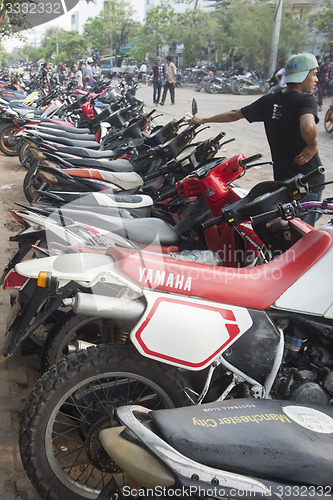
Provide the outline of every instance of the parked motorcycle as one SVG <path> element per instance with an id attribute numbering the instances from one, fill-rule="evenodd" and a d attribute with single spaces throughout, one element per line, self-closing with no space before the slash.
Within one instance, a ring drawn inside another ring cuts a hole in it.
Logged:
<path id="1" fill-rule="evenodd" d="M 102 430 L 100 434 L 101 443 L 112 461 L 125 472 L 130 481 L 123 486 L 114 479 L 102 490 L 101 498 L 137 498 L 138 493 L 144 496 L 150 491 L 154 492 L 156 497 L 163 494 L 164 499 L 176 495 L 183 499 L 203 497 L 211 499 L 273 498 L 313 498 L 332 497 L 332 480 L 333 414 L 331 408 L 303 405 L 292 402 L 245 399 L 235 399 L 231 401 L 220 402 L 185 408 L 153 411 L 138 405 L 118 408 L 117 413 L 121 426 Z"/>
<path id="2" fill-rule="evenodd" d="M 261 93 L 265 92 L 269 89 L 269 85 L 266 79 L 262 73 L 249 72 L 244 75 L 235 76 L 235 80 L 232 86 L 232 91 L 236 94 L 245 95 L 253 93 Z"/>
<path id="3" fill-rule="evenodd" d="M 124 345 L 110 345 L 94 347 L 63 360 L 43 377 L 32 393 L 23 419 L 21 441 L 24 452 L 23 460 L 31 478 L 45 478 L 38 484 L 39 492 L 46 498 L 50 491 L 62 498 L 93 498 L 113 474 L 122 473 L 119 469 L 102 460 L 98 435 L 103 428 L 118 425 L 114 409 L 124 404 L 144 404 L 151 409 L 220 400 L 230 397 L 253 396 L 261 398 L 272 396 L 305 404 L 326 404 L 332 402 L 333 385 L 331 352 L 332 332 L 332 314 L 331 283 L 327 270 L 332 254 L 332 228 L 330 224 L 319 230 L 310 230 L 284 253 L 267 264 L 254 268 L 237 270 L 173 260 L 148 252 L 134 253 L 130 250 L 116 247 L 99 259 L 97 268 L 93 256 L 82 255 L 76 260 L 70 255 L 39 261 L 40 284 L 68 294 L 64 304 L 78 314 L 95 314 L 101 318 L 112 319 L 117 326 L 116 334 L 131 332 Z M 243 203 L 239 201 L 222 212 L 227 221 L 239 218 L 245 206 L 250 204 L 254 225 L 263 224 L 263 233 L 275 234 L 281 216 L 289 220 L 293 203 L 278 204 L 278 199 L 301 198 L 311 176 L 306 175 L 285 183 L 266 183 L 266 189 L 256 187 Z M 71 298 L 73 279 L 86 289 L 98 284 L 95 296 L 81 291 Z M 26 276 L 36 276 L 36 266 L 22 263 L 16 269 Z M 303 292 L 310 288 L 312 292 L 311 303 Z M 14 340 L 12 329 L 4 349 Z M 108 293 L 108 287 L 119 290 L 117 295 Z M 8 323 L 15 321 L 15 312 Z M 44 458 L 41 465 L 39 458 L 40 453 Z M 287 240 L 291 237 L 282 231 Z"/>

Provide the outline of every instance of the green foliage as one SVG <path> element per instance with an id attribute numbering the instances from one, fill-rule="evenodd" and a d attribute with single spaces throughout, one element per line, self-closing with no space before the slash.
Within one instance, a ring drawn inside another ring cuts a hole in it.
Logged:
<path id="1" fill-rule="evenodd" d="M 114 53 L 117 55 L 119 48 L 132 41 L 135 37 L 141 24 L 134 20 L 135 11 L 129 2 L 120 0 L 113 0 L 111 4 L 112 8 L 112 44 Z M 97 17 L 88 19 L 88 21 L 84 26 L 84 37 L 87 41 L 93 50 L 97 49 L 102 54 L 110 54 L 110 3 L 105 3 L 103 9 Z"/>
<path id="2" fill-rule="evenodd" d="M 215 34 L 215 43 L 218 49 L 222 50 L 226 54 L 233 53 L 238 57 L 242 58 L 243 63 L 249 68 L 256 70 L 267 70 L 271 51 L 272 38 L 275 10 L 275 5 L 267 2 L 260 2 L 260 0 L 255 0 L 250 3 L 246 0 L 235 0 L 227 7 L 219 8 L 216 13 L 219 28 Z M 301 21 L 295 18 L 292 13 L 288 4 L 285 4 L 283 10 L 281 24 L 279 47 L 279 53 L 281 56 L 298 50 L 299 46 L 304 42 L 306 32 L 305 27 L 305 20 Z"/>
<path id="3" fill-rule="evenodd" d="M 323 53 L 327 53 L 332 54 L 333 52 L 333 0 L 322 0 L 320 11 L 315 13 L 314 24 L 318 30 L 326 35 L 327 39 L 321 46 Z"/>
<path id="4" fill-rule="evenodd" d="M 148 54 L 149 59 L 154 60 L 155 56 L 160 54 L 162 46 L 168 44 L 180 42 L 181 38 L 180 34 L 179 25 L 175 22 L 176 18 L 174 10 L 169 1 L 163 1 L 156 7 L 150 9 L 148 10 L 144 26 L 140 30 L 133 51 L 133 57 L 138 60 L 143 59 Z"/>
<path id="5" fill-rule="evenodd" d="M 6 67 L 8 64 L 8 55 L 7 53 L 1 44 L 0 45 L 0 63 L 2 67 Z"/>
<path id="6" fill-rule="evenodd" d="M 210 14 L 194 9 L 190 10 L 188 9 L 185 13 L 179 16 L 179 20 L 181 27 L 181 33 L 184 46 L 184 51 L 183 55 L 184 59 L 184 66 L 190 66 L 196 64 L 197 60 L 204 57 L 209 59 L 211 47 L 211 40 L 213 40 L 215 32 L 218 30 L 218 24 L 215 18 Z M 202 53 L 205 48 L 206 50 L 206 54 Z"/>

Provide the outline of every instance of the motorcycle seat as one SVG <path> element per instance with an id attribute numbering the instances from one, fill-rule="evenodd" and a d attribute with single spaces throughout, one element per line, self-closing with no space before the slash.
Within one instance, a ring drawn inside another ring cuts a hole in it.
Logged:
<path id="1" fill-rule="evenodd" d="M 71 210 L 74 206 L 81 209 L 82 213 L 82 207 L 93 207 L 97 212 L 102 208 L 118 207 L 125 208 L 133 208 L 150 207 L 153 205 L 153 201 L 151 197 L 147 195 L 135 194 L 125 194 L 120 195 L 101 192 L 93 192 L 89 193 L 85 192 L 68 192 L 62 191 L 61 193 L 57 192 L 53 192 L 58 196 L 66 203 L 71 203 L 70 208 Z M 50 190 L 51 195 L 54 194 Z M 46 192 L 47 197 L 48 192 Z"/>
<path id="2" fill-rule="evenodd" d="M 146 245 L 157 245 L 178 247 L 182 241 L 182 237 L 167 223 L 161 219 L 153 218 L 129 219 L 121 219 L 118 217 L 114 217 L 107 228 L 114 233 L 124 237 L 136 243 Z"/>
<path id="3" fill-rule="evenodd" d="M 94 141 L 84 140 L 69 139 L 65 137 L 57 137 L 49 134 L 38 131 L 38 135 L 47 141 L 56 146 L 58 145 L 56 144 L 61 144 L 69 146 L 80 147 L 92 149 L 99 149 L 100 146 L 98 142 Z"/>
<path id="4" fill-rule="evenodd" d="M 92 168 L 75 168 L 63 170 L 65 173 L 78 178 L 91 179 L 99 181 L 105 181 L 109 183 L 114 184 L 118 186 L 122 189 L 128 190 L 137 189 L 142 186 L 143 182 L 142 177 L 134 171 L 130 172 L 113 172 L 104 170 L 100 170 Z M 112 189 L 112 186 L 109 187 Z"/>
<path id="5" fill-rule="evenodd" d="M 277 482 L 281 481 L 304 485 L 322 485 L 333 486 L 333 406 L 321 406 L 310 408 L 306 405 L 297 402 L 262 399 L 233 399 L 225 401 L 168 410 L 157 410 L 150 412 L 153 422 L 157 428 L 160 436 L 179 452 L 192 460 L 213 468 L 251 476 L 257 478 L 266 478 Z"/>
<path id="6" fill-rule="evenodd" d="M 57 148 L 59 152 L 71 155 L 75 155 L 86 158 L 106 159 L 114 157 L 115 153 L 111 150 L 98 150 L 81 147 L 68 146 L 61 144 L 57 144 Z"/>
<path id="7" fill-rule="evenodd" d="M 20 116 L 24 118 L 27 115 L 31 115 L 34 117 L 38 117 L 42 115 L 44 111 L 45 110 L 37 110 L 29 106 L 25 107 L 14 107 L 13 105 L 12 109 L 20 115 Z"/>
<path id="8" fill-rule="evenodd" d="M 107 159 L 89 158 L 73 158 L 65 157 L 64 159 L 71 164 L 75 166 L 84 167 L 95 167 L 95 168 L 108 170 L 116 172 L 128 171 L 133 171 L 133 166 L 128 160 L 124 159 L 116 159 L 108 161 Z"/>
<path id="9" fill-rule="evenodd" d="M 90 134 L 90 128 L 84 128 L 80 129 L 78 128 L 74 128 L 71 123 L 64 122 L 63 124 L 59 123 L 54 123 L 50 121 L 46 120 L 47 121 L 41 120 L 42 121 L 38 121 L 30 124 L 25 125 L 26 130 L 35 130 L 40 129 L 41 132 L 43 132 L 43 129 L 49 129 L 63 131 L 69 131 L 71 134 L 82 135 Z"/>
<path id="10" fill-rule="evenodd" d="M 114 157 L 115 153 L 111 150 L 96 150 L 85 148 L 77 147 L 62 145 L 58 144 L 57 147 L 58 151 L 63 153 L 80 156 L 81 157 L 88 158 L 105 159 Z"/>
<path id="11" fill-rule="evenodd" d="M 71 129 L 67 127 L 67 129 L 58 129 L 46 127 L 45 126 L 41 127 L 37 126 L 34 130 L 38 133 L 45 133 L 58 137 L 62 137 L 70 139 L 83 141 L 84 140 L 95 141 L 96 139 L 95 135 L 90 133 L 84 134 L 79 134 L 74 132 L 73 134 Z"/>
<path id="12" fill-rule="evenodd" d="M 124 236 L 125 232 L 124 230 L 123 234 L 120 230 L 123 224 L 123 219 L 119 215 L 118 208 L 116 204 L 112 207 L 108 207 L 109 212 L 100 213 L 98 212 L 99 208 L 91 207 L 91 210 L 84 210 L 77 208 L 64 208 L 53 210 L 51 217 L 56 220 L 61 217 L 67 217 L 79 223 L 92 226 Z M 134 203 L 131 209 L 126 204 L 122 204 L 123 210 L 136 210 Z M 149 216 L 149 212 L 148 207 L 142 207 L 145 209 L 138 213 L 148 212 L 147 217 Z M 133 220 L 129 217 L 124 220 Z M 140 203 L 138 203 L 138 209 L 140 209 Z M 142 219 L 132 219 L 137 221 Z"/>
<path id="13" fill-rule="evenodd" d="M 279 257 L 265 264 L 258 266 L 238 269 L 225 267 L 205 266 L 201 264 L 183 261 L 179 264 L 173 260 L 147 253 L 134 254 L 128 259 L 124 258 L 132 253 L 128 250 L 117 248 L 109 249 L 115 257 L 121 270 L 128 274 L 139 283 L 139 266 L 143 265 L 150 270 L 159 272 L 163 271 L 178 274 L 191 281 L 191 290 L 174 289 L 164 284 L 158 284 L 155 288 L 164 291 L 193 296 L 216 302 L 261 310 L 265 310 L 272 306 L 282 294 L 325 254 L 332 244 L 332 237 L 327 231 L 313 230 L 306 234 L 294 245 Z M 142 282 L 141 286 L 150 286 Z"/>

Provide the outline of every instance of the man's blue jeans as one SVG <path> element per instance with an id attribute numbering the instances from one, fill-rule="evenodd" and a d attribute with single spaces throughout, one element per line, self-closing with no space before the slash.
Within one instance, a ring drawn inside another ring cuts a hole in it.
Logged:
<path id="1" fill-rule="evenodd" d="M 160 101 L 162 85 L 162 81 L 154 81 L 153 84 L 153 102 L 154 104 L 158 104 Z"/>

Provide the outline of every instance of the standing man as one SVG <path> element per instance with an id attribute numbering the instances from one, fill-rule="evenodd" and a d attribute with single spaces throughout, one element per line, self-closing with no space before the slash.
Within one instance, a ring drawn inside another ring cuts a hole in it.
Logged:
<path id="1" fill-rule="evenodd" d="M 142 81 L 143 77 L 147 72 L 147 66 L 145 62 L 143 61 L 140 66 L 138 76 L 138 81 Z"/>
<path id="2" fill-rule="evenodd" d="M 82 87 L 82 73 L 80 69 L 79 68 L 78 64 L 75 63 L 73 66 L 73 78 L 75 82 L 75 88 L 81 89 Z"/>
<path id="3" fill-rule="evenodd" d="M 50 66 L 48 62 L 44 62 L 41 69 L 41 74 L 42 84 L 44 88 L 48 91 L 49 91 L 51 86 L 50 83 L 50 76 L 49 72 Z"/>
<path id="4" fill-rule="evenodd" d="M 270 147 L 273 162 L 274 180 L 282 181 L 293 177 L 299 173 L 306 174 L 322 164 L 318 155 L 317 132 L 316 124 L 319 120 L 317 114 L 317 102 L 312 94 L 317 81 L 317 70 L 318 64 L 316 59 L 311 53 L 303 53 L 292 56 L 286 63 L 285 80 L 288 88 L 279 92 L 265 95 L 253 103 L 240 109 L 223 113 L 207 118 L 194 117 L 190 123 L 204 124 L 210 122 L 223 123 L 237 121 L 245 117 L 249 122 L 263 122 Z M 307 200 L 321 200 L 322 189 L 307 195 Z M 308 214 L 302 219 L 313 226 L 316 219 L 316 214 Z M 321 175 L 312 181 L 313 185 L 323 182 L 325 178 Z"/>
<path id="5" fill-rule="evenodd" d="M 165 72 L 164 65 L 161 64 L 161 58 L 157 56 L 154 66 L 152 67 L 153 79 L 153 103 L 157 106 L 160 100 L 161 94 L 162 85 L 165 77 Z"/>
<path id="6" fill-rule="evenodd" d="M 92 57 L 88 57 L 86 63 L 87 63 L 83 71 L 83 89 L 85 89 L 87 85 L 92 85 L 92 84 L 94 81 L 92 69 L 92 65 L 94 62 L 93 58 Z"/>
<path id="7" fill-rule="evenodd" d="M 175 103 L 175 87 L 177 76 L 177 71 L 176 67 L 172 61 L 171 55 L 170 57 L 169 54 L 166 58 L 167 66 L 165 72 L 166 76 L 166 80 L 164 86 L 163 92 L 162 99 L 160 103 L 162 105 L 164 105 L 166 98 L 166 97 L 168 90 L 170 91 L 171 103 L 173 106 Z"/>

